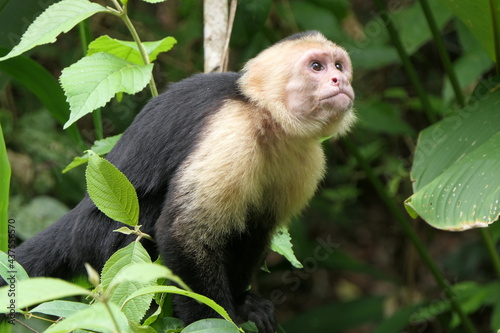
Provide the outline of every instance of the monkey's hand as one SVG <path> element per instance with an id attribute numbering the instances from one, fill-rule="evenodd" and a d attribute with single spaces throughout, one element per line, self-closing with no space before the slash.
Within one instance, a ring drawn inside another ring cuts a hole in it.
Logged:
<path id="1" fill-rule="evenodd" d="M 255 323 L 260 333 L 276 333 L 276 322 L 273 303 L 251 292 L 247 292 L 242 298 L 241 302 L 238 302 L 236 310 L 240 318 L 246 321 L 251 321 Z"/>

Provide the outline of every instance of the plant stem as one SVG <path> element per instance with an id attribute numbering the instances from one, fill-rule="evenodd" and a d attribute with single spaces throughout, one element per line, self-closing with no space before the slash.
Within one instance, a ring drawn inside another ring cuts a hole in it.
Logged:
<path id="1" fill-rule="evenodd" d="M 446 50 L 442 35 L 441 35 L 437 25 L 433 14 L 431 10 L 427 0 L 420 0 L 420 4 L 432 33 L 434 41 L 436 45 L 437 50 L 445 69 L 448 75 L 450 82 L 452 86 L 458 103 L 461 107 L 465 107 L 465 98 L 463 94 L 455 72 L 450 59 L 449 55 Z"/>
<path id="2" fill-rule="evenodd" d="M 110 308 L 107 300 L 103 300 L 103 304 L 104 304 L 106 308 L 109 313 L 115 327 L 117 333 L 121 331 L 119 326 L 113 314 L 113 313 Z"/>
<path id="3" fill-rule="evenodd" d="M 488 228 L 480 228 L 480 232 L 484 243 L 491 258 L 492 263 L 496 274 L 499 279 L 500 279 L 500 257 L 496 249 L 495 244 L 490 231 Z"/>
<path id="4" fill-rule="evenodd" d="M 122 8 L 116 0 L 112 0 L 116 8 L 119 12 L 118 16 L 123 20 L 128 29 L 137 45 L 143 61 L 145 65 L 150 64 L 149 57 L 147 51 L 141 41 L 140 38 L 127 13 L 127 7 L 125 4 Z M 152 76 L 149 84 L 151 93 L 153 97 L 158 96 L 158 91 L 153 76 Z"/>
<path id="5" fill-rule="evenodd" d="M 97 107 L 92 113 L 94 127 L 95 135 L 95 140 L 99 140 L 103 139 L 103 135 L 102 116 L 101 109 Z"/>
<path id="6" fill-rule="evenodd" d="M 82 50 L 83 55 L 86 55 L 88 50 L 88 45 L 91 38 L 91 35 L 87 19 L 78 24 L 78 27 Z M 92 113 L 95 135 L 95 139 L 99 140 L 103 138 L 103 133 L 102 118 L 101 109 L 99 108 L 93 111 Z"/>
<path id="7" fill-rule="evenodd" d="M 497 11 L 495 7 L 495 0 L 489 0 L 490 9 L 492 18 L 492 25 L 494 40 L 496 64 L 496 74 L 500 76 L 500 30 L 499 32 L 500 27 L 498 24 Z"/>
<path id="8" fill-rule="evenodd" d="M 435 123 L 437 120 L 436 114 L 429 101 L 427 94 L 414 66 L 411 61 L 401 41 L 398 33 L 391 19 L 387 10 L 381 0 L 374 0 L 376 6 L 380 13 L 380 17 L 383 19 L 392 41 L 398 53 L 409 78 L 415 88 L 421 102 L 423 110 L 426 114 L 428 119 L 431 124 Z"/>
<path id="9" fill-rule="evenodd" d="M 406 235 L 413 244 L 419 255 L 422 260 L 429 269 L 431 273 L 440 287 L 445 293 L 451 303 L 453 309 L 459 316 L 467 333 L 478 333 L 467 315 L 459 303 L 456 295 L 430 255 L 411 226 L 410 223 L 400 208 L 394 202 L 389 193 L 368 163 L 354 144 L 348 139 L 344 139 L 342 142 L 349 151 L 356 159 L 360 167 L 363 169 L 372 185 L 392 215 L 397 221 Z"/>

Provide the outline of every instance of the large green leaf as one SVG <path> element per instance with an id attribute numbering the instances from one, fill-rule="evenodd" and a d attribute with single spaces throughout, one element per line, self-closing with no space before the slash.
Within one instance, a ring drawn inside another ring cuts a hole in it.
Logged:
<path id="1" fill-rule="evenodd" d="M 131 263 L 122 268 L 113 278 L 110 284 L 109 288 L 112 288 L 117 285 L 122 283 L 131 281 L 146 284 L 161 278 L 170 280 L 187 290 L 191 290 L 188 286 L 166 266 L 160 264 L 148 262 L 142 263 Z"/>
<path id="2" fill-rule="evenodd" d="M 495 60 L 494 38 L 493 31 L 492 18 L 489 1 L 487 0 L 462 0 L 458 1 L 454 0 L 438 0 L 447 6 L 471 31 L 484 48 L 491 59 Z M 500 6 L 496 5 L 497 17 L 500 17 Z"/>
<path id="3" fill-rule="evenodd" d="M 30 311 L 30 313 L 41 313 L 50 315 L 60 317 L 66 318 L 79 311 L 87 309 L 89 306 L 88 304 L 77 302 L 72 301 L 54 300 L 55 301 L 46 302 L 39 305 Z"/>
<path id="4" fill-rule="evenodd" d="M 140 242 L 133 242 L 121 249 L 120 249 L 113 254 L 106 262 L 103 268 L 101 275 L 101 281 L 103 289 L 107 289 L 111 285 L 113 280 L 118 273 L 125 267 L 132 264 L 147 263 L 152 263 L 151 259 L 148 253 L 145 249 Z"/>
<path id="5" fill-rule="evenodd" d="M 81 287 L 59 279 L 39 277 L 39 278 L 26 279 L 18 282 L 16 286 L 15 305 L 15 309 L 20 309 L 47 301 L 76 295 L 90 295 L 91 292 Z M 8 296 L 9 290 L 9 286 L 0 287 L 0 313 L 5 313 L 9 311 L 8 306 L 10 305 L 13 298 Z"/>
<path id="6" fill-rule="evenodd" d="M 472 103 L 473 104 L 421 132 L 416 151 L 411 175 L 414 182 L 414 194 L 405 201 L 406 207 L 412 216 L 420 215 L 426 222 L 439 229 L 459 231 L 476 227 L 484 227 L 498 219 L 500 212 L 500 120 L 500 90 Z"/>
<path id="7" fill-rule="evenodd" d="M 39 16 L 34 21 L 23 35 L 20 43 L 16 46 L 5 56 L 0 59 L 0 61 L 14 57 L 36 46 L 55 42 L 57 36 L 72 29 L 75 25 L 96 13 L 108 11 L 106 8 L 98 4 L 85 0 L 62 0 L 49 7 Z"/>
<path id="8" fill-rule="evenodd" d="M 130 265 L 141 264 L 151 264 L 151 259 L 149 255 L 142 245 L 138 242 L 132 242 L 132 243 L 114 253 L 106 263 L 102 271 L 102 285 L 106 292 L 111 294 L 110 300 L 121 307 L 130 294 L 145 287 L 153 285 L 153 281 L 147 277 L 133 281 L 133 276 L 128 280 L 122 276 L 131 270 L 127 269 Z M 129 319 L 135 322 L 139 322 L 149 308 L 152 299 L 152 295 L 148 294 L 135 299 L 124 306 L 123 311 Z"/>
<path id="9" fill-rule="evenodd" d="M 118 57 L 139 65 L 143 65 L 144 63 L 136 42 L 125 41 L 114 39 L 106 35 L 105 35 L 98 38 L 89 44 L 88 51 L 88 55 L 90 55 L 101 52 L 106 52 L 114 55 Z M 153 62 L 157 57 L 159 53 L 166 52 L 170 50 L 178 42 L 172 37 L 166 37 L 161 40 L 152 42 L 144 42 L 142 43 L 149 57 L 150 62 Z"/>
<path id="10" fill-rule="evenodd" d="M 99 210 L 115 221 L 121 222 L 130 226 L 136 226 L 138 221 L 139 213 L 139 206 L 137 194 L 133 186 L 128 180 L 125 175 L 109 162 L 95 154 L 91 154 L 86 171 L 87 189 L 90 197 Z"/>
<path id="11" fill-rule="evenodd" d="M 186 290 L 181 289 L 175 286 L 149 286 L 136 291 L 128 296 L 124 303 L 127 303 L 138 297 L 149 294 L 162 293 L 167 293 L 172 294 L 183 295 L 194 299 L 203 304 L 207 305 L 215 311 L 222 317 L 227 320 L 232 322 L 231 318 L 225 309 L 209 298 L 200 294 Z"/>
<path id="12" fill-rule="evenodd" d="M 138 65 L 130 62 L 108 53 L 100 52 L 83 58 L 78 62 L 63 70 L 60 79 L 61 84 L 64 90 L 71 108 L 71 113 L 70 118 L 63 127 L 66 128 L 85 115 L 100 107 L 104 106 L 114 95 L 120 92 L 125 92 L 129 94 L 134 94 L 140 91 L 147 85 L 151 78 L 153 66 L 152 64 L 144 65 Z"/>
<path id="13" fill-rule="evenodd" d="M 111 333 L 118 332 L 131 332 L 127 318 L 123 312 L 122 313 L 116 304 L 109 302 L 106 307 L 103 303 L 95 304 L 83 310 L 77 312 L 47 329 L 44 333 L 64 333 L 79 329 L 84 329 L 89 331 Z"/>

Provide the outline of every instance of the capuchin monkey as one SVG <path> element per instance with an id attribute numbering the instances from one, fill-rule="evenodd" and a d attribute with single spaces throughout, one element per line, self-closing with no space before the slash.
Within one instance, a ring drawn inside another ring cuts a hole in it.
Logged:
<path id="1" fill-rule="evenodd" d="M 139 114 L 106 158 L 128 177 L 139 195 L 141 229 L 155 238 L 156 244 L 144 239 L 144 244 L 154 258 L 160 253 L 165 265 L 178 275 L 195 291 L 212 299 L 225 308 L 236 322 L 253 321 L 261 333 L 274 333 L 276 328 L 273 304 L 248 291 L 254 273 L 261 267 L 275 230 L 301 212 L 313 195 L 325 171 L 325 158 L 320 142 L 321 138 L 341 135 L 347 132 L 356 120 L 353 109 L 352 68 L 348 53 L 316 31 L 311 31 L 294 35 L 278 42 L 249 61 L 240 73 L 222 73 L 198 74 L 170 86 L 164 93 L 150 101 Z M 111 231 L 120 227 L 119 223 L 111 220 L 98 210 L 87 195 L 76 207 L 50 227 L 15 249 L 16 258 L 31 276 L 49 276 L 65 278 L 84 273 L 84 262 L 99 270 L 113 253 L 133 241 L 134 237 Z M 174 313 L 187 324 L 218 315 L 208 307 L 184 296 L 174 296 Z"/>

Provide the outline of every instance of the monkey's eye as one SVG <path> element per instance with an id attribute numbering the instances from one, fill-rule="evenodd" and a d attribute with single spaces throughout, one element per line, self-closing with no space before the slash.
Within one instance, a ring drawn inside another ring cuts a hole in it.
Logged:
<path id="1" fill-rule="evenodd" d="M 324 69 L 324 66 L 319 62 L 315 61 L 311 63 L 310 68 L 313 70 L 318 72 Z"/>
<path id="2" fill-rule="evenodd" d="M 343 63 L 337 62 L 335 64 L 335 68 L 342 72 L 344 68 L 342 64 Z"/>

